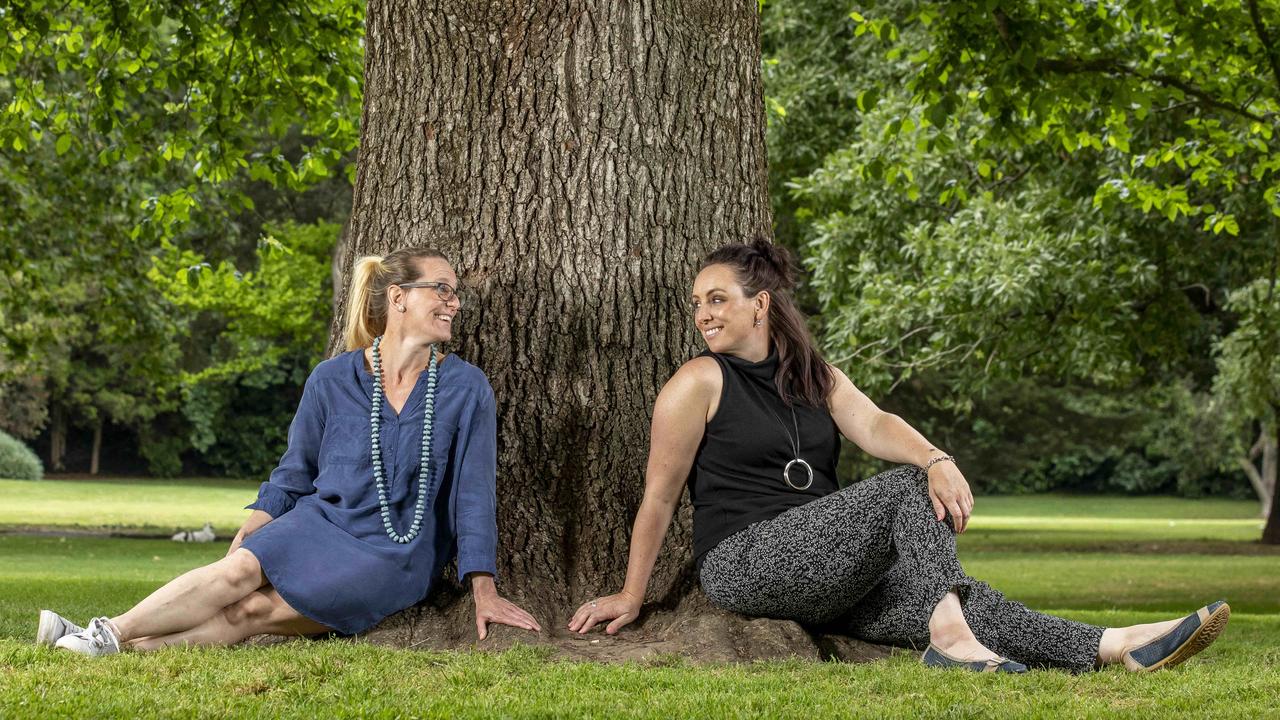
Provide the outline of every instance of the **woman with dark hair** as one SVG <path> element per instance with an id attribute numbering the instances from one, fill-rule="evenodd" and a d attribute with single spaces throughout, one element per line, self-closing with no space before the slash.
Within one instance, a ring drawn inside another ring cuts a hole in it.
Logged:
<path id="1" fill-rule="evenodd" d="M 346 353 L 320 363 L 307 380 L 282 459 L 249 508 L 253 511 L 233 540 L 225 558 L 176 578 L 120 616 L 95 618 L 83 629 L 46 610 L 41 613 L 37 642 L 92 656 L 178 645 L 229 645 L 257 634 L 308 635 L 325 633 L 360 634 L 391 614 L 422 600 L 447 561 L 456 557 L 459 580 L 471 581 L 479 638 L 485 638 L 489 621 L 537 631 L 535 618 L 497 594 L 494 581 L 497 531 L 495 518 L 496 418 L 493 392 L 480 369 L 436 347 L 452 338 L 452 325 L 461 307 L 456 274 L 440 252 L 416 247 L 358 260 L 347 306 Z"/>
<path id="2" fill-rule="evenodd" d="M 1105 629 L 1034 612 L 965 574 L 957 560 L 954 533 L 964 532 L 975 502 L 954 458 L 931 444 L 900 417 L 882 411 L 839 370 L 823 361 L 790 294 L 796 280 L 786 251 L 764 241 L 724 246 L 706 257 L 692 291 L 693 321 L 709 349 L 680 368 L 663 388 L 654 407 L 645 492 L 633 528 L 627 575 L 621 592 L 582 604 L 568 625 L 580 634 L 605 621 L 610 635 L 637 618 L 661 543 L 686 481 L 694 507 L 694 554 L 702 589 L 714 604 L 737 613 L 795 620 L 807 625 L 835 627 L 867 641 L 926 649 L 922 659 L 927 665 L 995 672 L 1024 672 L 1028 665 L 1060 667 L 1078 671 L 1120 661 L 1136 672 L 1175 665 L 1209 645 L 1226 625 L 1230 608 L 1218 601 L 1185 618 L 1160 623 Z M 836 481 L 838 432 L 873 456 L 904 465 L 840 490 Z"/>

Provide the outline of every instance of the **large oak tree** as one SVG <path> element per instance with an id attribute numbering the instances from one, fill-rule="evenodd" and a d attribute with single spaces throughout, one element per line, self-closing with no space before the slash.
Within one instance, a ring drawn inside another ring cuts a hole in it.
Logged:
<path id="1" fill-rule="evenodd" d="M 374 0 L 368 6 L 362 134 L 352 215 L 343 248 L 344 268 L 357 256 L 412 245 L 435 245 L 450 257 L 466 289 L 456 349 L 487 372 L 499 400 L 499 571 L 504 588 L 555 628 L 563 625 L 575 604 L 622 586 L 631 523 L 642 493 L 650 408 L 661 384 L 697 350 L 687 297 L 699 257 L 722 242 L 747 240 L 770 230 L 757 4 L 752 1 L 489 3 Z M 438 610 L 417 610 L 389 623 L 388 636 L 409 644 L 467 640 L 469 604 L 446 594 Z M 692 589 L 688 508 L 674 523 L 650 585 L 649 600 L 673 607 Z M 690 628 L 675 621 L 638 633 L 666 650 L 701 640 L 715 657 L 742 643 L 742 627 Z M 757 633 L 768 641 L 744 654 L 814 649 L 807 637 L 763 623 Z"/>

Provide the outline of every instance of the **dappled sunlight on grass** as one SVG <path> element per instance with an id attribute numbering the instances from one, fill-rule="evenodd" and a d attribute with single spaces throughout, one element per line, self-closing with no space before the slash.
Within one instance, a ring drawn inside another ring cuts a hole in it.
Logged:
<path id="1" fill-rule="evenodd" d="M 1088 518 L 1194 519 L 1198 520 L 1219 519 L 1260 520 L 1258 502 L 1252 501 L 1211 498 L 1188 498 L 1153 496 L 1078 495 L 1051 493 L 1053 494 L 981 496 L 976 499 L 976 517 L 983 518 L 1014 516 L 1033 518 L 1077 517 Z"/>
<path id="2" fill-rule="evenodd" d="M 0 525 L 17 526 L 52 526 L 121 529 L 148 529 L 157 533 L 201 527 L 208 520 L 220 534 L 233 534 L 250 512 L 243 507 L 256 499 L 258 482 L 239 480 L 109 480 L 56 480 L 30 481 L 0 480 L 0 496 L 5 500 L 0 506 Z"/>

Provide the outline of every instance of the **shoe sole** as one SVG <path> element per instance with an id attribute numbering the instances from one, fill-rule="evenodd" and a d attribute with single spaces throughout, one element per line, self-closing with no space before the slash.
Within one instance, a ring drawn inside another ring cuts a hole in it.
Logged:
<path id="1" fill-rule="evenodd" d="M 1224 603 L 1202 623 L 1200 627 L 1180 646 L 1158 663 L 1148 667 L 1130 665 L 1131 657 L 1126 653 L 1124 658 L 1126 666 L 1130 669 L 1139 672 L 1150 672 L 1176 666 L 1202 651 L 1214 642 L 1226 627 L 1230 616 L 1230 606 Z"/>
<path id="2" fill-rule="evenodd" d="M 62 631 L 64 627 L 60 617 L 54 612 L 47 610 L 41 610 L 40 612 L 36 643 L 40 645 L 52 647 L 63 635 Z"/>

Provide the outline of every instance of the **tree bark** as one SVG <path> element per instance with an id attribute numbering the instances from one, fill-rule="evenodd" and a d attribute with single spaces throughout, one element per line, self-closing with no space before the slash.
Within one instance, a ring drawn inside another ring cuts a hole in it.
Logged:
<path id="1" fill-rule="evenodd" d="M 1267 494 L 1266 501 L 1269 505 L 1265 512 L 1268 519 L 1264 527 L 1261 543 L 1272 545 L 1280 545 L 1280 503 L 1275 502 L 1275 498 L 1277 486 L 1277 469 L 1280 444 L 1277 434 L 1280 429 L 1274 429 L 1270 431 L 1264 430 L 1269 441 L 1264 447 L 1263 480 Z"/>
<path id="2" fill-rule="evenodd" d="M 578 602 L 619 589 L 624 578 L 630 526 L 641 497 L 652 403 L 665 380 L 698 350 L 687 298 L 700 256 L 724 242 L 748 240 L 771 230 L 756 0 L 570 0 L 536 3 L 370 0 L 367 14 L 365 101 L 353 209 L 342 252 L 341 307 L 354 258 L 414 244 L 438 247 L 450 258 L 466 291 L 454 350 L 486 372 L 498 398 L 499 453 L 498 498 L 500 588 L 552 626 L 561 628 Z M 670 610 L 692 589 L 690 508 L 683 502 L 655 570 L 647 597 Z M 468 602 L 438 601 L 438 607 L 413 609 L 397 643 L 416 645 L 414 628 L 456 629 L 462 642 L 472 640 Z M 336 317 L 331 350 L 337 350 L 343 317 Z"/>
<path id="3" fill-rule="evenodd" d="M 66 420 L 63 406 L 55 401 L 52 405 L 50 436 L 50 469 L 55 472 L 65 471 Z"/>
<path id="4" fill-rule="evenodd" d="M 1277 440 L 1264 424 L 1257 440 L 1246 456 L 1237 458 L 1237 462 L 1248 478 L 1260 502 L 1260 517 L 1266 518 L 1270 516 L 1276 483 L 1277 463 Z M 1261 473 L 1255 463 L 1255 459 L 1259 456 L 1263 457 Z"/>
<path id="5" fill-rule="evenodd" d="M 98 421 L 94 426 L 90 466 L 90 475 L 97 475 L 99 470 L 99 463 L 102 438 L 102 422 Z"/>

